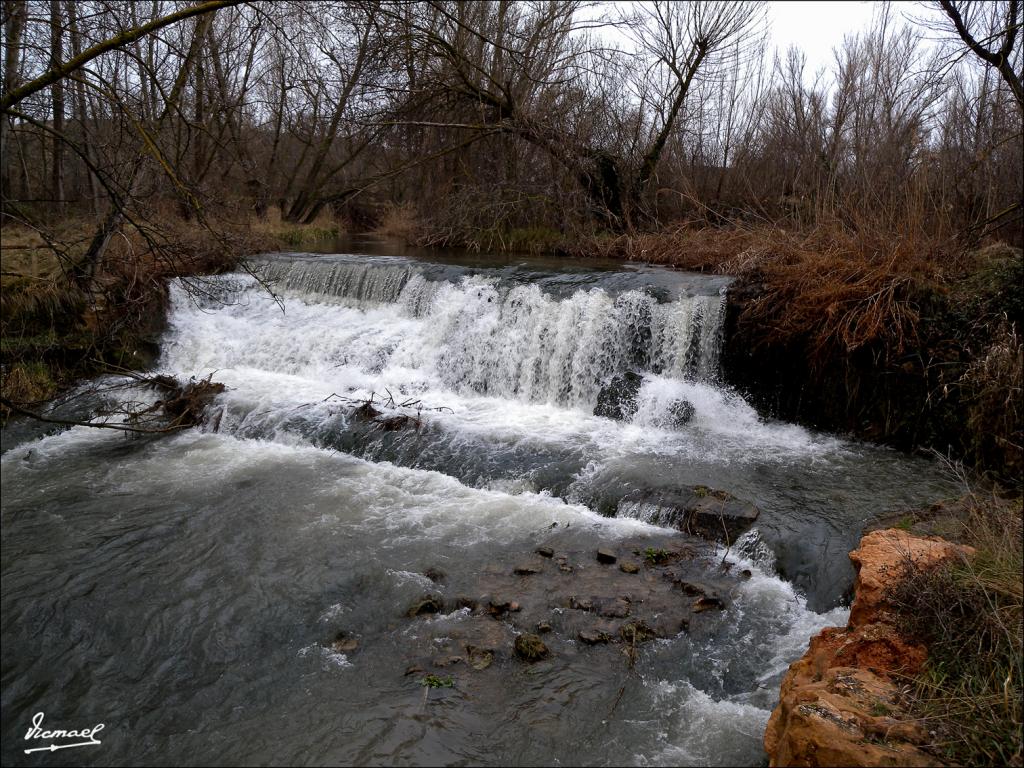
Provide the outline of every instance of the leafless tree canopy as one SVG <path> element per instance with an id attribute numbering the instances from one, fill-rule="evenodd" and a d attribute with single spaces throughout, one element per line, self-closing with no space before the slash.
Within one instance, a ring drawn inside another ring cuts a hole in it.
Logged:
<path id="1" fill-rule="evenodd" d="M 212 219 L 254 220 L 277 211 L 286 222 L 310 222 L 329 211 L 372 225 L 387 208 L 412 208 L 439 242 L 491 243 L 504 232 L 535 227 L 566 234 L 644 230 L 678 222 L 766 221 L 796 228 L 830 218 L 851 226 L 876 218 L 896 228 L 908 220 L 937 233 L 1019 230 L 1022 178 L 1021 1 L 937 3 L 908 21 L 904 7 L 879 4 L 871 29 L 847 36 L 827 71 L 812 72 L 796 48 L 775 57 L 766 47 L 766 6 L 717 0 L 639 3 L 633 7 L 568 0 L 277 0 L 3 0 L 2 192 L 4 220 L 41 223 L 69 215 L 94 217 L 95 232 L 66 272 L 84 285 L 125 222 L 152 233 L 160 216 L 176 215 L 206 227 Z"/>

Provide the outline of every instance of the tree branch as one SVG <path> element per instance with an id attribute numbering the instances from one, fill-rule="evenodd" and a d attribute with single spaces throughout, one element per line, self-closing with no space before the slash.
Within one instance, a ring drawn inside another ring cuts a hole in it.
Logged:
<path id="1" fill-rule="evenodd" d="M 92 46 L 66 62 L 53 66 L 40 76 L 4 94 L 0 101 L 0 112 L 6 112 L 25 98 L 64 78 L 90 61 L 111 50 L 133 42 L 146 35 L 162 28 L 191 17 L 205 14 L 222 8 L 240 4 L 246 0 L 206 0 L 140 26 L 130 29 Z"/>

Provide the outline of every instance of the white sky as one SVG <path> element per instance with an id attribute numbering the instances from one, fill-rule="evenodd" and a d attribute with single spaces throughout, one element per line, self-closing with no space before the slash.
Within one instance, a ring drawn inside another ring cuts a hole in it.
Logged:
<path id="1" fill-rule="evenodd" d="M 808 74 L 830 66 L 833 61 L 832 50 L 842 42 L 844 35 L 856 33 L 865 30 L 871 21 L 876 3 L 859 0 L 779 0 L 768 3 L 768 17 L 770 24 L 769 45 L 774 45 L 782 55 L 790 45 L 796 45 L 806 54 Z"/>

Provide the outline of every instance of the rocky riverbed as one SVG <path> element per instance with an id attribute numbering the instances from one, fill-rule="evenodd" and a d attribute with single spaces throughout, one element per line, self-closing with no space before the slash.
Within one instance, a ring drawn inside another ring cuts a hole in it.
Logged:
<path id="1" fill-rule="evenodd" d="M 648 535 L 615 540 L 602 547 L 581 549 L 571 528 L 555 525 L 540 545 L 528 551 L 510 551 L 504 559 L 489 564 L 472 580 L 429 567 L 421 576 L 433 582 L 433 587 L 411 602 L 404 616 L 394 619 L 396 629 L 404 624 L 410 641 L 403 660 L 404 674 L 433 681 L 443 674 L 448 687 L 487 688 L 509 664 L 532 664 L 557 657 L 588 666 L 631 665 L 644 644 L 657 639 L 670 639 L 682 632 L 700 634 L 707 615 L 726 609 L 736 586 L 751 577 L 751 571 L 724 561 L 711 544 L 683 534 Z M 359 650 L 358 627 L 339 627 L 325 646 L 350 654 Z M 461 618 L 454 627 L 444 619 L 454 615 Z"/>

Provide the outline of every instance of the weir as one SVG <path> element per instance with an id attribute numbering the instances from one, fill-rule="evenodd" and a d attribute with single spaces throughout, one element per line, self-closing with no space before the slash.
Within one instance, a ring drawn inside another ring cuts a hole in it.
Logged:
<path id="1" fill-rule="evenodd" d="M 673 286 L 662 273 L 658 286 L 630 287 L 645 282 L 641 272 L 631 281 L 620 273 L 586 273 L 583 279 L 570 273 L 509 269 L 473 269 L 394 258 L 344 257 L 277 259 L 261 263 L 264 278 L 289 298 L 366 308 L 384 304 L 396 304 L 403 316 L 424 319 L 431 332 L 420 341 L 436 349 L 435 371 L 449 387 L 498 396 L 593 408 L 600 385 L 619 372 L 637 370 L 682 379 L 715 380 L 722 339 L 725 285 L 721 277 L 680 276 Z"/>
<path id="2" fill-rule="evenodd" d="M 440 472 L 472 487 L 549 494 L 605 515 L 655 520 L 645 506 L 621 502 L 636 491 L 671 492 L 697 485 L 722 490 L 761 509 L 758 528 L 776 550 L 780 568 L 820 609 L 836 604 L 853 574 L 845 557 L 819 558 L 821 546 L 853 547 L 864 511 L 881 487 L 888 496 L 903 486 L 909 499 L 930 476 L 914 477 L 905 462 L 857 455 L 857 449 L 834 438 L 763 417 L 720 379 L 718 370 L 728 278 L 625 265 L 613 270 L 526 263 L 483 265 L 376 256 L 281 254 L 255 260 L 251 267 L 282 296 L 283 310 L 257 281 L 241 274 L 214 279 L 230 297 L 228 304 L 196 303 L 180 284 L 172 287 L 172 311 L 160 366 L 178 377 L 211 374 L 228 385 L 216 421 L 219 431 L 249 439 L 300 441 L 379 462 Z M 384 429 L 353 417 L 352 403 L 371 398 L 412 404 L 399 412 L 416 417 L 416 429 Z M 620 421 L 594 414 L 602 394 L 617 390 L 625 373 L 634 375 L 635 389 L 618 393 L 630 401 Z M 827 486 L 848 501 L 840 504 L 823 503 L 818 488 Z"/>

